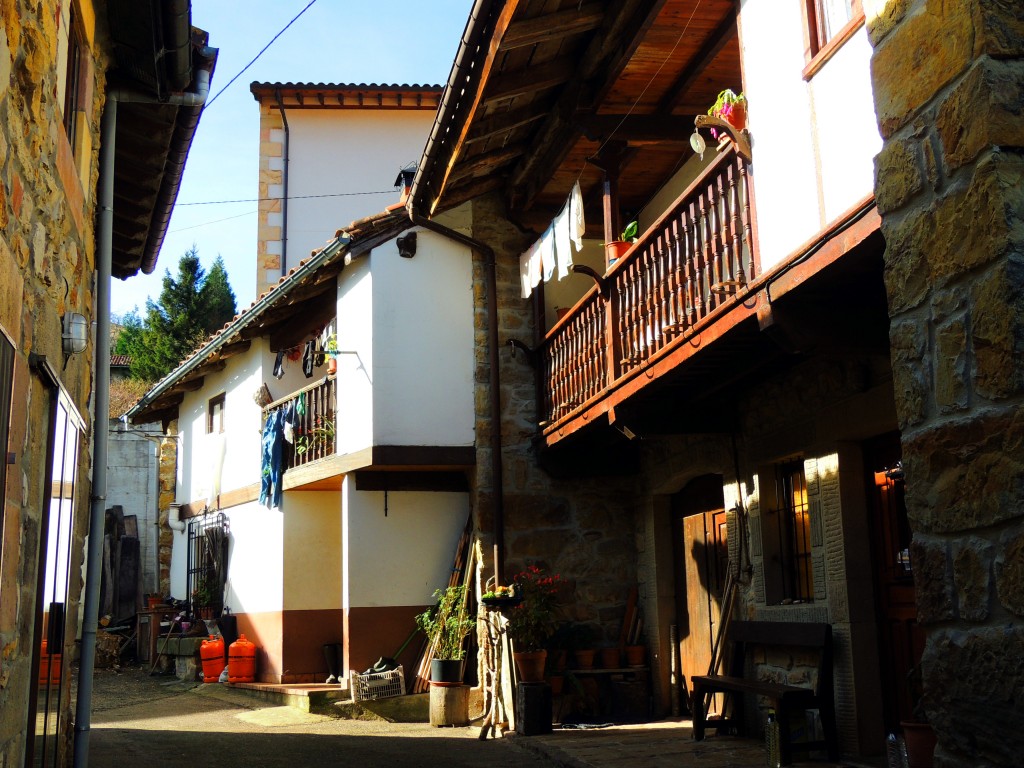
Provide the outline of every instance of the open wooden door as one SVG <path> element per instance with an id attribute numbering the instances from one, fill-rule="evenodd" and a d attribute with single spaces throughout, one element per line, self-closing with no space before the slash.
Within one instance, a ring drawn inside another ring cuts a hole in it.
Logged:
<path id="1" fill-rule="evenodd" d="M 866 466 L 870 472 L 873 554 L 878 603 L 880 664 L 884 722 L 887 730 L 895 730 L 900 721 L 913 718 L 912 672 L 920 661 L 924 646 L 924 634 L 917 622 L 914 580 L 910 554 L 911 535 L 904 498 L 905 486 L 900 460 L 899 434 L 894 433 L 867 444 L 865 452 Z"/>
<path id="2" fill-rule="evenodd" d="M 707 674 L 712 656 L 712 649 L 720 620 L 728 565 L 727 531 L 721 475 L 708 475 L 695 479 L 673 497 L 672 506 L 675 559 L 676 604 L 679 635 L 680 672 L 685 691 L 690 691 L 690 676 Z"/>

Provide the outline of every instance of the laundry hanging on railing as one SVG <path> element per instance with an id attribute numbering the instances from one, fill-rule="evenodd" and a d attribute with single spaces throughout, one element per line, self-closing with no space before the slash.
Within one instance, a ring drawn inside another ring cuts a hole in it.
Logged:
<path id="1" fill-rule="evenodd" d="M 528 248 L 520 257 L 521 298 L 528 298 L 543 279 L 546 283 L 557 272 L 559 280 L 563 279 L 570 273 L 573 262 L 573 244 L 576 251 L 582 250 L 582 238 L 585 231 L 585 224 L 581 192 L 578 181 L 557 215 L 541 237 Z"/>

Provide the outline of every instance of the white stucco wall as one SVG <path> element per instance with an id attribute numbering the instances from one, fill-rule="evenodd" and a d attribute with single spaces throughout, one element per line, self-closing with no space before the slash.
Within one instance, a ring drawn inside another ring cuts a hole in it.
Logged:
<path id="1" fill-rule="evenodd" d="M 339 276 L 338 289 L 338 338 L 337 377 L 338 402 L 336 435 L 339 454 L 351 453 L 373 444 L 374 360 L 372 338 L 372 279 L 370 258 L 360 258 L 348 265 Z"/>
<path id="2" fill-rule="evenodd" d="M 375 249 L 371 256 L 374 394 L 373 399 L 374 442 L 381 445 L 421 445 L 466 446 L 474 444 L 474 405 L 473 382 L 474 358 L 472 268 L 471 250 L 431 231 L 417 230 L 417 252 L 414 258 L 400 258 L 394 239 Z"/>
<path id="3" fill-rule="evenodd" d="M 267 355 L 265 339 L 259 339 L 245 352 L 228 359 L 225 370 L 206 374 L 201 390 L 186 393 L 179 410 L 179 428 L 181 433 L 177 501 L 184 503 L 207 498 L 214 486 L 219 457 L 223 454 L 220 487 L 225 490 L 234 489 L 260 481 L 260 448 L 261 410 L 252 397 L 264 380 L 263 364 Z M 225 394 L 224 435 L 206 433 L 208 401 L 221 393 Z"/>
<path id="4" fill-rule="evenodd" d="M 284 499 L 283 530 L 283 592 L 284 608 L 291 610 L 309 610 L 331 608 L 340 608 L 342 600 L 342 568 L 341 497 L 339 493 L 327 491 L 286 491 Z M 273 546 L 269 540 L 265 546 Z"/>
<path id="5" fill-rule="evenodd" d="M 278 509 L 271 510 L 254 502 L 224 510 L 230 527 L 229 567 L 224 604 L 234 613 L 255 613 L 279 611 L 283 608 L 284 585 L 284 553 L 282 545 L 285 522 L 284 510 Z"/>
<path id="6" fill-rule="evenodd" d="M 474 444 L 472 258 L 469 249 L 432 232 L 417 230 L 417 254 L 412 260 L 400 257 L 394 240 L 382 244 L 369 255 L 355 259 L 340 275 L 338 289 L 338 452 L 345 455 L 374 445 L 470 445 Z"/>
<path id="7" fill-rule="evenodd" d="M 288 270 L 332 238 L 337 229 L 397 201 L 399 193 L 393 183 L 401 167 L 419 161 L 435 114 L 430 110 L 339 110 L 291 109 L 286 112 L 290 129 L 289 149 Z M 378 191 L 383 194 L 352 194 Z"/>
<path id="8" fill-rule="evenodd" d="M 779 262 L 873 189 L 873 158 L 882 146 L 875 123 L 869 71 L 870 47 L 863 27 L 808 82 L 803 79 L 804 58 L 803 19 L 800 0 L 742 0 L 740 21 L 745 93 L 748 100 L 748 125 L 754 140 L 753 170 L 762 272 Z M 818 184 L 818 167 L 827 181 L 823 187 Z"/>
<path id="9" fill-rule="evenodd" d="M 456 546 L 469 513 L 468 495 L 461 493 L 390 492 L 387 496 L 388 511 L 385 517 L 385 493 L 357 491 L 350 475 L 343 483 L 345 512 L 343 522 L 344 572 L 344 608 L 422 605 L 431 603 L 434 590 L 447 585 Z"/>

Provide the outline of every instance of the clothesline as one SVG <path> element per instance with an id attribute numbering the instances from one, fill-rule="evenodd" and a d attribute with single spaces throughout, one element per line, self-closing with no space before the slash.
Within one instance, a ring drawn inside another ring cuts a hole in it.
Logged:
<path id="1" fill-rule="evenodd" d="M 520 256 L 521 298 L 528 298 L 543 279 L 546 283 L 554 276 L 556 269 L 559 281 L 570 274 L 573 263 L 573 245 L 578 253 L 582 248 L 582 239 L 585 232 L 584 211 L 580 186 L 577 180 L 564 204 L 543 235 Z"/>

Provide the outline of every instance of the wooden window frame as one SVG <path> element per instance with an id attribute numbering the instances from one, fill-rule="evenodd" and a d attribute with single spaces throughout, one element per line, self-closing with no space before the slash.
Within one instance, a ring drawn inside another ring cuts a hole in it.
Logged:
<path id="1" fill-rule="evenodd" d="M 68 43 L 63 111 L 63 124 L 67 138 L 73 154 L 77 154 L 78 113 L 84 111 L 83 98 L 83 83 L 85 72 L 85 60 L 86 48 L 80 22 L 76 3 L 69 2 L 69 20 L 67 34 Z"/>
<path id="2" fill-rule="evenodd" d="M 208 401 L 207 418 L 207 434 L 222 434 L 224 431 L 224 419 L 226 400 L 225 393 L 221 393 Z"/>
<path id="3" fill-rule="evenodd" d="M 827 41 L 821 42 L 822 33 L 820 22 L 820 0 L 804 0 L 803 6 L 804 20 L 805 57 L 806 65 L 802 73 L 804 80 L 810 80 L 865 23 L 865 17 L 863 9 L 863 0 L 852 0 L 852 18 Z"/>
<path id="4" fill-rule="evenodd" d="M 762 469 L 766 479 L 771 478 L 764 489 L 765 508 L 762 531 L 763 550 L 765 554 L 764 573 L 766 602 L 770 605 L 813 602 L 815 598 L 811 509 L 803 460 L 795 457 Z"/>

